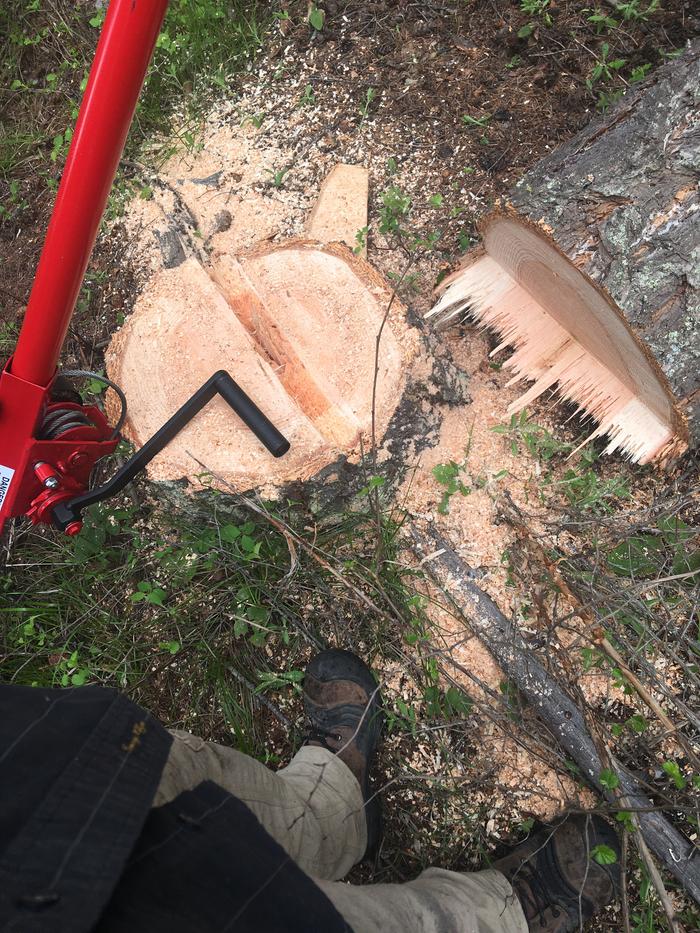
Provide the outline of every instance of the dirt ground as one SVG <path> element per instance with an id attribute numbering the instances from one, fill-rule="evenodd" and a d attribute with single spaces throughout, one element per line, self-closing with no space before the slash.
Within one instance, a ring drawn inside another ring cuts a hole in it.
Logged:
<path id="1" fill-rule="evenodd" d="M 386 0 L 363 2 L 328 0 L 324 30 L 311 31 L 298 11 L 304 4 L 287 3 L 293 18 L 280 21 L 251 75 L 230 91 L 234 107 L 242 107 L 241 92 L 254 119 L 264 115 L 263 136 L 272 140 L 279 125 L 289 131 L 283 140 L 289 157 L 274 169 L 289 169 L 284 188 L 297 189 L 319 181 L 326 167 L 341 154 L 346 159 L 371 165 L 374 197 L 386 182 L 401 186 L 413 200 L 417 220 L 430 195 L 453 192 L 462 199 L 460 214 L 444 223 L 440 247 L 448 260 L 462 253 L 479 217 L 496 196 L 503 194 L 533 162 L 579 129 L 595 114 L 595 97 L 585 84 L 603 42 L 610 43 L 610 57 L 623 53 L 630 67 L 660 64 L 665 52 L 677 48 L 698 31 L 697 12 L 688 0 L 671 0 L 646 21 L 623 25 L 611 35 L 596 36 L 584 13 L 587 3 L 550 3 L 552 25 L 548 28 L 509 0 L 476 0 L 467 4 L 439 4 Z M 3 269 L 1 320 L 17 321 L 26 302 L 53 196 L 38 174 L 18 178 L 27 207 L 19 217 L 0 224 L 0 259 Z M 129 306 L 131 253 L 118 224 L 100 236 L 87 279 L 100 279 L 99 295 L 85 296 L 88 322 L 75 318 L 73 354 L 89 356 L 109 336 L 116 316 Z M 489 116 L 486 132 L 462 121 L 465 116 L 478 120 Z M 314 105 L 299 105 L 308 85 L 312 88 Z M 33 72 L 42 75 L 41 48 L 37 48 Z M 396 159 L 397 169 L 387 178 L 387 159 Z M 528 36 L 517 35 L 529 23 L 534 27 Z M 422 214 L 434 226 L 434 211 Z"/>
<path id="2" fill-rule="evenodd" d="M 499 195 L 504 194 L 531 163 L 594 116 L 593 103 L 580 78 L 588 54 L 568 32 L 570 21 L 550 37 L 558 54 L 531 51 L 517 37 L 518 13 L 504 17 L 495 34 L 483 34 L 484 18 L 460 13 L 446 30 L 444 17 L 417 15 L 413 21 L 401 5 L 371 5 L 358 10 L 351 4 L 336 19 L 329 4 L 328 28 L 310 42 L 306 31 L 281 30 L 234 98 L 215 107 L 202 123 L 200 145 L 169 160 L 156 175 L 142 174 L 149 196 L 134 198 L 123 217 L 139 286 L 147 288 L 152 274 L 171 261 L 173 218 L 187 253 L 204 261 L 217 250 L 239 255 L 258 243 L 302 236 L 323 180 L 337 162 L 365 165 L 370 175 L 368 258 L 391 282 L 409 266 L 408 286 L 400 290 L 411 321 L 420 328 L 439 274 L 476 239 L 476 223 Z M 491 338 L 469 326 L 444 334 L 441 352 L 467 376 L 470 400 L 463 405 L 442 405 L 439 439 L 416 460 L 397 497 L 413 520 L 434 522 L 479 575 L 480 584 L 506 612 L 521 612 L 530 595 L 513 589 L 503 558 L 513 543 L 513 530 L 500 520 L 498 478 L 505 475 L 509 496 L 528 515 L 534 535 L 545 530 L 533 506 L 539 478 L 537 467 L 491 429 L 507 420 L 506 410 L 518 393 L 490 357 Z M 536 745 L 527 747 L 485 715 L 469 753 L 470 809 L 485 813 L 484 828 L 491 841 L 507 836 L 510 827 L 529 818 L 549 819 L 568 806 L 593 806 L 594 798 Z M 497 716 L 505 677 L 480 643 L 447 611 L 429 608 L 438 649 L 451 659 L 454 679 L 474 701 Z M 408 260 L 400 242 L 379 229 L 388 189 L 397 189 L 411 201 L 410 228 L 426 238 L 439 231 L 436 247 Z M 436 765 L 434 745 L 417 743 L 405 764 L 413 775 L 441 772 L 441 780 L 460 780 L 461 763 L 451 748 L 448 762 Z M 453 496 L 445 515 L 439 509 L 441 490 L 432 472 L 448 461 L 463 463 L 470 494 Z M 625 702 L 624 691 L 595 670 L 580 675 L 585 699 L 606 709 Z M 404 669 L 375 658 L 385 684 L 408 700 L 415 699 Z M 542 405 L 534 415 L 560 438 L 574 437 L 561 427 L 567 412 Z M 387 756 L 387 800 L 416 801 L 415 790 L 392 792 L 399 746 Z M 650 487 L 638 481 L 635 495 L 646 502 Z M 475 771 L 489 774 L 482 788 L 473 786 Z M 517 68 L 508 67 L 518 48 L 525 59 Z M 552 481 L 561 481 L 569 466 L 562 461 Z M 464 121 L 463 116 L 485 121 L 483 128 Z M 555 610 L 563 615 L 572 608 L 563 602 Z"/>
<path id="3" fill-rule="evenodd" d="M 521 28 L 535 19 L 505 0 L 478 0 L 467 4 L 399 2 L 327 2 L 325 29 L 315 33 L 300 19 L 280 20 L 250 71 L 202 121 L 198 145 L 153 172 L 147 160 L 124 167 L 140 194 L 100 235 L 67 347 L 67 357 L 86 369 L 100 368 L 109 339 L 164 256 L 155 228 L 180 195 L 194 211 L 189 227 L 194 249 L 243 249 L 261 240 L 300 235 L 324 177 L 336 162 L 363 164 L 370 174 L 368 259 L 392 282 L 405 273 L 401 291 L 412 324 L 421 328 L 438 277 L 476 241 L 478 221 L 533 163 L 594 117 L 596 101 L 585 82 L 603 40 L 633 66 L 660 63 L 662 50 L 677 48 L 698 29 L 689 3 L 674 0 L 650 21 L 611 37 L 596 37 L 593 53 L 581 3 L 551 3 L 552 27 L 539 23 L 525 36 Z M 580 787 L 563 762 L 534 742 L 518 740 L 503 724 L 504 677 L 483 647 L 446 613 L 431 610 L 440 648 L 476 677 L 452 671 L 456 681 L 484 711 L 477 732 L 454 726 L 444 747 L 401 734 L 390 738 L 382 761 L 385 805 L 393 813 L 382 865 L 373 873 L 363 869 L 359 876 L 396 880 L 443 856 L 456 868 L 476 866 L 484 853 L 473 846 L 477 838 L 488 851 L 531 818 L 549 818 L 565 805 L 592 806 L 594 797 Z M 521 509 L 535 515 L 539 466 L 492 431 L 518 393 L 489 357 L 490 337 L 466 326 L 444 335 L 444 351 L 469 378 L 470 403 L 463 409 L 445 406 L 439 443 L 424 454 L 404 486 L 402 500 L 414 520 L 434 520 L 479 575 L 480 584 L 508 612 L 522 610 L 523 594 L 513 591 L 504 557 L 514 537 L 496 510 L 499 474 L 508 471 L 508 491 Z M 32 199 L 32 180 L 24 181 L 31 207 L 0 233 L 2 320 L 17 322 L 27 297 L 49 207 L 46 191 Z M 434 245 L 411 261 L 395 238 L 379 231 L 387 190 L 393 187 L 411 200 L 410 229 Z M 471 493 L 453 495 L 444 516 L 433 469 L 449 460 L 464 462 Z M 582 680 L 588 699 L 606 709 L 629 699 L 592 670 Z M 391 691 L 408 702 L 416 698 L 404 668 L 387 664 L 380 672 Z M 572 440 L 574 429 L 561 427 L 561 409 L 535 411 L 536 421 Z M 647 502 L 655 481 L 645 473 L 634 488 L 635 505 Z M 468 786 L 468 798 L 440 789 Z M 207 184 L 193 185 L 192 178 L 211 178 Z M 614 916 L 606 928 L 620 928 Z"/>

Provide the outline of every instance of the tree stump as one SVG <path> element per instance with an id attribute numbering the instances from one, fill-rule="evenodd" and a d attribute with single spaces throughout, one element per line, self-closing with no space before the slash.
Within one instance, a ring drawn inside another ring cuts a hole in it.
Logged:
<path id="1" fill-rule="evenodd" d="M 265 498 L 293 498 L 324 512 L 344 507 L 375 470 L 375 458 L 366 456 L 376 446 L 376 469 L 386 480 L 400 479 L 422 450 L 438 443 L 442 409 L 435 401 L 458 405 L 467 402 L 467 377 L 441 352 L 440 342 L 410 324 L 406 309 L 382 276 L 347 244 L 357 246 L 356 230 L 366 227 L 367 171 L 359 166 L 336 166 L 322 186 L 315 207 L 305 217 L 314 239 L 289 239 L 271 245 L 269 223 L 278 204 L 274 187 L 267 192 L 252 185 L 237 207 L 208 151 L 154 181 L 152 200 L 137 200 L 129 210 L 141 225 L 134 232 L 148 266 L 141 292 L 131 313 L 106 350 L 108 376 L 124 390 L 130 404 L 123 432 L 139 448 L 218 369 L 226 369 L 292 444 L 287 455 L 275 460 L 221 399 L 214 399 L 147 467 L 148 479 L 158 484 L 156 495 L 189 512 L 209 505 L 209 487 L 217 494 L 256 491 Z M 257 226 L 263 238 L 256 246 L 248 246 Z M 116 399 L 108 394 L 108 407 L 116 414 Z M 230 212 L 245 208 L 240 224 Z"/>
<path id="2" fill-rule="evenodd" d="M 483 242 L 443 284 L 440 299 L 431 312 L 444 321 L 467 312 L 499 334 L 515 351 L 507 364 L 515 378 L 535 381 L 511 408 L 518 411 L 551 387 L 598 423 L 592 436 L 609 435 L 608 453 L 618 448 L 635 462 L 670 461 L 700 439 L 700 155 L 698 113 L 700 98 L 700 42 L 696 42 L 682 57 L 657 70 L 644 85 L 629 92 L 616 108 L 541 161 L 518 183 L 507 202 L 482 223 Z"/>

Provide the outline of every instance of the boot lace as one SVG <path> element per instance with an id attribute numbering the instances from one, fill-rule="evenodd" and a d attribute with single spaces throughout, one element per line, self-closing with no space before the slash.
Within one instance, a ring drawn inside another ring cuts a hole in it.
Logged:
<path id="1" fill-rule="evenodd" d="M 307 745 L 312 742 L 317 742 L 330 752 L 334 753 L 338 750 L 329 744 L 329 739 L 339 742 L 342 742 L 342 736 L 332 731 L 323 729 L 317 726 L 311 725 L 304 737 L 302 744 Z"/>
<path id="2" fill-rule="evenodd" d="M 552 894 L 536 865 L 526 860 L 518 869 L 511 880 L 526 917 L 530 922 L 540 917 L 539 926 L 544 927 L 548 924 L 545 916 L 547 909 L 551 910 L 551 915 L 556 918 L 560 916 L 561 912 L 552 899 Z"/>

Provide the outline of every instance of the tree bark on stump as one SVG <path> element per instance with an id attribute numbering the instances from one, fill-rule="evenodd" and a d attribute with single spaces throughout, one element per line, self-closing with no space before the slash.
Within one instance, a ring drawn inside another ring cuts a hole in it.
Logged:
<path id="1" fill-rule="evenodd" d="M 657 70 L 643 85 L 629 91 L 619 105 L 537 164 L 517 185 L 506 202 L 482 224 L 483 246 L 467 256 L 463 266 L 443 283 L 440 299 L 432 312 L 444 320 L 469 311 L 516 349 L 508 364 L 517 378 L 534 379 L 534 384 L 512 408 L 517 411 L 556 383 L 560 394 L 599 423 L 595 433 L 610 436 L 609 450 L 620 448 L 636 462 L 672 459 L 700 440 L 700 126 L 700 40 L 680 57 Z"/>

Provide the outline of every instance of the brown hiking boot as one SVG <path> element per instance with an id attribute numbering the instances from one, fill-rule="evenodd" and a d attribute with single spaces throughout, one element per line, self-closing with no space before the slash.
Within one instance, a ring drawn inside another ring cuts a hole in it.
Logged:
<path id="1" fill-rule="evenodd" d="M 305 712 L 309 727 L 303 744 L 324 747 L 338 756 L 348 767 L 359 782 L 365 803 L 365 813 L 367 821 L 367 846 L 364 859 L 371 859 L 377 852 L 381 836 L 381 809 L 379 796 L 371 793 L 369 776 L 384 721 L 381 699 L 375 678 L 365 663 L 353 653 L 340 649 L 329 649 L 321 652 L 312 659 L 306 669 L 303 687 Z"/>
<path id="2" fill-rule="evenodd" d="M 580 923 L 588 920 L 616 898 L 620 885 L 620 847 L 617 834 L 600 816 L 571 814 L 557 824 L 533 835 L 503 858 L 493 863 L 491 867 L 502 872 L 509 880 L 522 907 L 529 929 L 549 933 L 567 933 L 579 930 Z M 600 865 L 590 854 L 598 845 L 605 846 L 616 854 L 618 860 L 612 864 Z"/>

